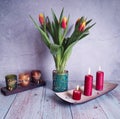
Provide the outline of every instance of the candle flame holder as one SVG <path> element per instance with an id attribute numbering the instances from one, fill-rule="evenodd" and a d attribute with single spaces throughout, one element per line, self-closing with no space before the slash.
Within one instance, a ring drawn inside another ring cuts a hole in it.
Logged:
<path id="1" fill-rule="evenodd" d="M 39 83 L 37 83 L 31 80 L 31 76 L 30 73 L 21 73 L 20 75 L 19 73 L 19 78 L 18 78 L 19 80 L 17 81 L 17 76 L 12 74 L 13 75 L 8 75 L 5 77 L 6 83 L 6 87 L 2 87 L 1 90 L 2 94 L 6 96 L 22 92 L 28 90 L 29 90 L 43 86 L 47 85 L 46 84 L 46 82 L 42 79 L 41 74 L 39 78 Z"/>

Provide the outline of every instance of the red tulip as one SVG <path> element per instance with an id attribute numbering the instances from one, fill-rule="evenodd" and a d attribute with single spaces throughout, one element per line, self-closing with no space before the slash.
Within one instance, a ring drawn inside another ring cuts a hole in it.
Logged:
<path id="1" fill-rule="evenodd" d="M 83 32 L 85 28 L 86 24 L 86 23 L 85 19 L 80 25 L 78 29 L 80 29 L 78 30 Z"/>
<path id="2" fill-rule="evenodd" d="M 41 12 L 39 15 L 39 21 L 41 25 L 43 25 L 45 21 L 44 16 Z"/>
<path id="3" fill-rule="evenodd" d="M 64 29 L 66 29 L 67 25 L 67 18 L 65 17 L 64 16 L 62 20 L 61 27 Z"/>

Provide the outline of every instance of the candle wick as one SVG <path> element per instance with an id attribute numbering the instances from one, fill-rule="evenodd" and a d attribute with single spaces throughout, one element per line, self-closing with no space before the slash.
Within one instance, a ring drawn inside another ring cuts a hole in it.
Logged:
<path id="1" fill-rule="evenodd" d="M 101 66 L 99 66 L 99 71 L 101 71 Z"/>
<path id="2" fill-rule="evenodd" d="M 88 74 L 91 74 L 91 69 L 89 68 L 88 70 Z"/>
<path id="3" fill-rule="evenodd" d="M 80 88 L 78 84 L 77 86 L 77 90 L 81 89 Z"/>

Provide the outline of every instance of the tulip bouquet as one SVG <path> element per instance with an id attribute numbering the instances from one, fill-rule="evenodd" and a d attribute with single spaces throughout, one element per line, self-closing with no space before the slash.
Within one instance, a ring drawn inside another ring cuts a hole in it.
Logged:
<path id="1" fill-rule="evenodd" d="M 70 29 L 68 26 L 69 22 L 69 15 L 68 17 L 64 17 L 63 15 L 64 9 L 62 9 L 59 19 L 57 17 L 54 11 L 52 9 L 53 21 L 50 21 L 49 17 L 47 15 L 47 17 L 43 14 L 39 14 L 39 19 L 40 25 L 37 24 L 34 19 L 30 16 L 30 17 L 34 23 L 34 24 L 41 34 L 43 38 L 42 39 L 43 41 L 49 49 L 54 59 L 55 63 L 56 71 L 61 74 L 64 73 L 66 64 L 71 54 L 72 49 L 75 44 L 80 40 L 87 36 L 89 33 L 89 29 L 95 24 L 89 25 L 89 24 L 92 20 L 93 19 L 88 20 L 84 17 L 78 18 L 74 26 L 74 30 L 72 34 L 68 37 L 66 37 L 66 35 Z"/>

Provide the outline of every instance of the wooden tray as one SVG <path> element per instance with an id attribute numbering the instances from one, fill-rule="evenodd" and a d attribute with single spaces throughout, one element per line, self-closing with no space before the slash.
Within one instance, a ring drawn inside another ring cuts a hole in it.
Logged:
<path id="1" fill-rule="evenodd" d="M 43 86 L 47 83 L 46 82 L 42 80 L 43 81 L 39 84 L 36 84 L 32 82 L 30 82 L 30 85 L 25 87 L 23 87 L 18 84 L 16 89 L 15 89 L 12 91 L 7 90 L 7 88 L 5 87 L 1 88 L 2 95 L 3 94 L 6 96 L 14 94 L 28 90 L 33 89 L 38 87 Z"/>
<path id="2" fill-rule="evenodd" d="M 69 90 L 64 92 L 56 93 L 55 93 L 58 97 L 67 102 L 70 103 L 76 104 L 79 103 L 79 104 L 84 103 L 88 101 L 92 100 L 98 97 L 107 93 L 115 88 L 117 88 L 115 87 L 119 84 L 116 84 L 112 83 L 106 82 L 104 84 L 104 89 L 101 91 L 96 90 L 94 85 L 92 92 L 92 96 L 87 96 L 83 95 L 84 86 L 80 87 L 80 88 L 82 92 L 81 99 L 79 100 L 73 100 L 72 98 L 73 90 Z"/>

